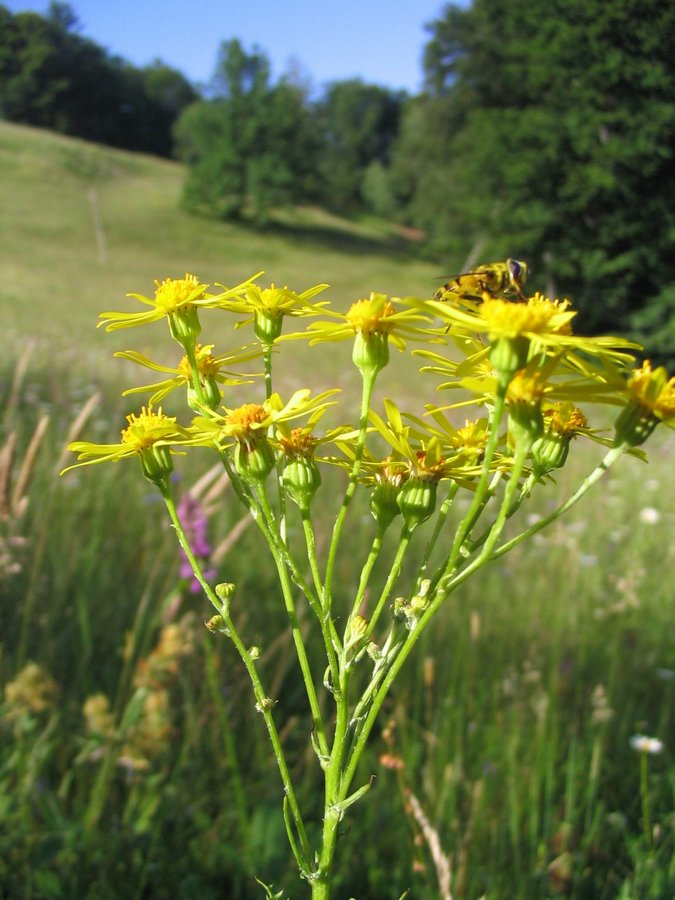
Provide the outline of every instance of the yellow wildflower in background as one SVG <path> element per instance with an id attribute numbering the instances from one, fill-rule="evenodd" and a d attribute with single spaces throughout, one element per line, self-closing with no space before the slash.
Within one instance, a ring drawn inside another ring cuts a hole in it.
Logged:
<path id="1" fill-rule="evenodd" d="M 58 693 L 58 686 L 52 677 L 45 672 L 43 668 L 36 663 L 30 662 L 20 671 L 14 679 L 6 684 L 4 696 L 4 716 L 11 721 L 15 721 L 27 715 L 34 715 L 49 711 L 54 707 Z"/>
<path id="2" fill-rule="evenodd" d="M 85 729 L 88 734 L 94 735 L 106 738 L 113 738 L 116 732 L 115 724 L 110 705 L 109 698 L 104 694 L 98 693 L 88 697 L 83 704 L 82 710 L 85 721 Z"/>

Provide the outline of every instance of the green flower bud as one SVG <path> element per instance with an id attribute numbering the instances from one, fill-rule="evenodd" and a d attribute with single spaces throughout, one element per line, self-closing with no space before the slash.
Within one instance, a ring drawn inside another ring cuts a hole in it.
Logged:
<path id="1" fill-rule="evenodd" d="M 425 521 L 434 513 L 436 503 L 437 481 L 418 477 L 412 477 L 403 484 L 398 495 L 397 502 L 403 516 L 406 527 L 411 531 Z"/>
<path id="2" fill-rule="evenodd" d="M 274 453 L 268 441 L 264 438 L 259 438 L 252 447 L 241 442 L 237 443 L 234 453 L 234 463 L 236 471 L 245 482 L 254 484 L 264 481 L 275 466 L 275 458 Z"/>
<path id="3" fill-rule="evenodd" d="M 367 333 L 357 332 L 354 339 L 352 358 L 354 365 L 364 374 L 368 373 L 374 375 L 386 366 L 389 361 L 388 333 L 382 332 L 373 332 Z"/>
<path id="4" fill-rule="evenodd" d="M 502 385 L 506 386 L 515 373 L 525 366 L 529 352 L 530 339 L 521 335 L 516 337 L 506 337 L 502 336 L 495 339 L 491 345 L 489 353 L 490 362 L 498 374 Z"/>
<path id="5" fill-rule="evenodd" d="M 139 458 L 144 476 L 150 481 L 158 486 L 165 484 L 174 467 L 170 451 L 168 446 L 154 444 L 139 451 Z"/>
<path id="6" fill-rule="evenodd" d="M 567 459 L 572 435 L 553 432 L 548 432 L 534 441 L 531 450 L 535 474 L 540 477 L 555 469 L 563 467 Z"/>
<path id="7" fill-rule="evenodd" d="M 308 511 L 313 497 L 321 483 L 321 476 L 317 464 L 313 459 L 299 458 L 289 460 L 284 469 L 282 479 L 283 486 L 287 494 L 304 513 Z"/>
<path id="8" fill-rule="evenodd" d="M 174 310 L 168 314 L 168 320 L 170 332 L 173 338 L 185 349 L 191 348 L 193 349 L 201 331 L 201 327 L 197 307 L 188 304 Z"/>
<path id="9" fill-rule="evenodd" d="M 215 586 L 216 597 L 223 601 L 228 601 L 232 599 L 236 591 L 236 585 L 233 583 L 220 583 Z"/>
<path id="10" fill-rule="evenodd" d="M 399 486 L 389 482 L 378 482 L 373 490 L 370 499 L 370 511 L 378 524 L 383 530 L 386 529 L 396 516 L 401 512 L 397 500 L 400 490 Z"/>
<path id="11" fill-rule="evenodd" d="M 277 311 L 271 312 L 257 310 L 255 314 L 254 325 L 254 332 L 258 339 L 264 344 L 271 345 L 280 335 L 282 331 L 283 321 L 283 314 Z"/>
<path id="12" fill-rule="evenodd" d="M 221 402 L 222 396 L 220 389 L 216 380 L 213 376 L 205 376 L 202 381 L 202 395 L 205 401 L 201 404 L 197 393 L 192 385 L 188 383 L 187 396 L 187 401 L 190 408 L 198 414 L 202 414 L 204 405 L 211 410 L 215 410 Z"/>
<path id="13" fill-rule="evenodd" d="M 208 620 L 205 624 L 206 628 L 212 633 L 222 633 L 226 631 L 226 628 L 224 620 L 222 616 L 218 614 L 216 614 Z"/>
<path id="14" fill-rule="evenodd" d="M 624 443 L 632 447 L 641 445 L 654 431 L 660 420 L 651 410 L 638 402 L 630 402 L 620 413 L 615 423 L 615 441 L 617 445 Z"/>

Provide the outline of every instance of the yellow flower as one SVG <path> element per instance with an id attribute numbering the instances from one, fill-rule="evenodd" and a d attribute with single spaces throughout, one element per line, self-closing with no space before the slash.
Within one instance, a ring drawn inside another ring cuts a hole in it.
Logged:
<path id="1" fill-rule="evenodd" d="M 205 292 L 210 285 L 201 283 L 197 276 L 187 273 L 183 278 L 175 279 L 167 278 L 163 281 L 155 281 L 156 288 L 154 299 L 133 292 L 128 295 L 151 307 L 151 311 L 134 313 L 107 311 L 100 314 L 100 325 L 105 324 L 106 331 L 110 331 L 144 325 L 167 318 L 171 326 L 182 319 L 194 327 L 197 308 L 219 305 L 226 296 L 235 296 L 241 294 L 250 283 L 250 279 L 218 296 L 217 301 Z"/>
<path id="2" fill-rule="evenodd" d="M 114 717 L 110 708 L 110 704 L 106 694 L 98 693 L 88 697 L 83 704 L 82 711 L 85 721 L 85 729 L 88 734 L 99 735 L 106 738 L 112 738 L 116 731 Z"/>
<path id="3" fill-rule="evenodd" d="M 272 343 L 281 333 L 282 322 L 284 315 L 297 317 L 318 315 L 328 301 L 310 302 L 315 296 L 328 288 L 328 284 L 318 284 L 300 293 L 291 290 L 286 286 L 282 288 L 271 284 L 269 288 L 262 288 L 250 282 L 245 286 L 243 294 L 233 294 L 225 289 L 224 295 L 212 297 L 212 305 L 247 316 L 237 327 L 253 322 L 256 336 L 265 343 Z"/>
<path id="4" fill-rule="evenodd" d="M 426 409 L 434 424 L 424 422 L 408 413 L 407 417 L 421 428 L 426 429 L 429 434 L 438 438 L 445 453 L 455 464 L 464 460 L 468 462 L 477 462 L 482 456 L 488 439 L 488 422 L 486 418 L 481 418 L 475 421 L 465 420 L 464 426 L 457 428 L 450 422 L 441 409 L 429 404 Z"/>
<path id="5" fill-rule="evenodd" d="M 393 462 L 402 461 L 406 467 L 406 478 L 426 478 L 437 481 L 443 478 L 450 478 L 454 480 L 464 480 L 480 474 L 480 466 L 474 465 L 477 457 L 475 453 L 465 454 L 463 450 L 447 441 L 448 433 L 438 429 L 430 429 L 422 421 L 411 415 L 405 415 L 414 425 L 404 425 L 402 415 L 392 400 L 385 399 L 384 404 L 387 417 L 387 422 L 371 409 L 369 417 L 376 430 L 395 452 Z"/>
<path id="6" fill-rule="evenodd" d="M 642 444 L 660 422 L 664 422 L 672 427 L 675 419 L 675 377 L 669 377 L 665 366 L 652 370 L 650 361 L 645 361 L 641 368 L 633 372 L 626 385 L 627 404 L 619 416 L 615 425 L 617 443 L 634 447 Z"/>
<path id="7" fill-rule="evenodd" d="M 99 444 L 83 441 L 74 442 L 68 445 L 69 450 L 78 454 L 78 462 L 62 470 L 61 475 L 77 467 L 134 457 L 138 457 L 147 477 L 154 481 L 169 473 L 172 467 L 169 456 L 171 446 L 191 442 L 189 432 L 176 424 L 176 419 L 163 414 L 161 408 L 154 412 L 150 406 L 142 409 L 140 415 L 130 414 L 127 418 L 128 426 L 122 430 L 120 443 L 112 444 Z"/>
<path id="8" fill-rule="evenodd" d="M 581 433 L 589 435 L 588 422 L 582 411 L 570 403 L 547 405 L 543 410 L 546 431 L 561 435 L 574 436 Z"/>
<path id="9" fill-rule="evenodd" d="M 379 335 L 388 337 L 398 349 L 405 349 L 405 339 L 436 339 L 429 329 L 421 327 L 419 323 L 429 324 L 429 317 L 411 308 L 397 309 L 404 302 L 397 298 L 388 299 L 384 294 L 372 292 L 369 298 L 356 301 L 345 314 L 328 309 L 322 310 L 323 314 L 330 317 L 333 321 L 320 321 L 311 323 L 306 332 L 286 336 L 286 339 L 297 338 L 309 338 L 310 345 L 324 342 L 341 341 L 360 335 L 365 339 Z"/>
<path id="10" fill-rule="evenodd" d="M 627 389 L 631 399 L 663 422 L 675 418 L 675 376 L 669 378 L 665 367 L 659 367 L 653 371 L 649 360 L 643 363 L 642 367 L 634 372 L 629 379 Z"/>
<path id="11" fill-rule="evenodd" d="M 441 301 L 419 301 L 418 305 L 447 323 L 451 329 L 458 329 L 460 334 L 487 334 L 489 341 L 493 344 L 501 340 L 514 341 L 525 339 L 530 343 L 529 357 L 543 351 L 580 352 L 624 362 L 631 359 L 626 350 L 638 348 L 638 344 L 619 338 L 603 336 L 589 337 L 572 335 L 571 323 L 576 314 L 570 307 L 569 300 L 552 300 L 537 292 L 525 302 L 515 302 L 500 298 L 486 297 L 483 303 L 470 310 L 461 309 Z"/>
<path id="12" fill-rule="evenodd" d="M 161 320 L 193 306 L 203 297 L 209 285 L 202 284 L 197 276 L 187 273 L 185 277 L 180 279 L 167 278 L 162 282 L 155 280 L 156 289 L 154 299 L 135 293 L 126 294 L 153 308 L 149 312 L 129 313 L 107 311 L 100 314 L 101 321 L 98 325 L 106 324 L 106 330 L 110 331 L 142 325 Z"/>
<path id="13" fill-rule="evenodd" d="M 230 353 L 218 356 L 212 356 L 213 345 L 201 345 L 197 344 L 195 348 L 195 357 L 202 385 L 214 382 L 228 386 L 239 385 L 248 382 L 243 376 L 227 371 L 227 367 L 260 357 L 261 353 L 259 346 L 243 347 Z M 162 401 L 170 392 L 183 386 L 191 389 L 193 381 L 189 360 L 184 355 L 176 367 L 165 366 L 152 361 L 139 352 L 133 351 L 121 351 L 114 354 L 115 357 L 128 359 L 152 370 L 168 374 L 172 377 L 150 384 L 124 390 L 122 396 L 149 391 L 154 391 L 149 400 L 151 406 Z"/>
<path id="14" fill-rule="evenodd" d="M 497 298 L 489 298 L 483 303 L 481 313 L 487 325 L 487 330 L 490 340 L 500 337 L 517 337 L 521 335 L 532 337 L 542 334 L 552 334 L 571 335 L 571 321 L 577 313 L 569 309 L 570 304 L 568 300 L 551 300 L 538 293 L 524 303 L 517 303 Z"/>
<path id="15" fill-rule="evenodd" d="M 549 400 L 625 405 L 625 378 L 618 362 L 602 356 L 595 362 L 562 349 L 554 353 L 534 356 L 527 367 L 528 371 L 540 371 L 542 379 L 543 394 Z M 450 404 L 448 408 L 456 408 L 476 404 L 484 405 L 493 402 L 498 384 L 498 375 L 487 356 L 488 348 L 483 346 L 480 351 L 473 350 L 473 345 L 469 343 L 466 350 L 471 353 L 466 359 L 459 361 L 448 359 L 439 353 L 426 350 L 417 350 L 412 352 L 429 360 L 432 364 L 422 367 L 421 372 L 435 374 L 449 379 L 438 385 L 438 390 L 452 390 L 463 389 L 472 394 L 469 398 Z"/>
<path id="16" fill-rule="evenodd" d="M 55 681 L 38 664 L 31 662 L 24 666 L 14 679 L 6 684 L 4 693 L 5 715 L 9 721 L 19 719 L 26 715 L 37 714 L 48 711 L 55 705 L 58 692 L 58 688 Z"/>
<path id="17" fill-rule="evenodd" d="M 289 421 L 308 415 L 310 429 L 316 423 L 330 403 L 326 399 L 339 391 L 334 389 L 322 393 L 312 398 L 310 389 L 300 389 L 284 404 L 279 394 L 275 393 L 261 404 L 248 403 L 236 408 L 222 407 L 224 413 L 213 413 L 207 417 L 198 417 L 194 420 L 192 432 L 195 436 L 200 434 L 222 447 L 233 441 L 249 446 L 253 446 L 260 437 L 266 437 L 271 426 L 280 426 Z"/>

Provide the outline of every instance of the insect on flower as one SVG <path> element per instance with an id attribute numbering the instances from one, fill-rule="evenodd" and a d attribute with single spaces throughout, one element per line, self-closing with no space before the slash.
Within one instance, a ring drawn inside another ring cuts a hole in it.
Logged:
<path id="1" fill-rule="evenodd" d="M 469 271 L 455 276 L 435 292 L 434 299 L 453 302 L 458 305 L 462 305 L 463 301 L 481 302 L 486 294 L 490 296 L 507 299 L 515 297 L 519 300 L 524 300 L 523 286 L 528 274 L 528 265 L 523 261 L 510 258 L 503 262 L 494 262 L 480 265 Z"/>

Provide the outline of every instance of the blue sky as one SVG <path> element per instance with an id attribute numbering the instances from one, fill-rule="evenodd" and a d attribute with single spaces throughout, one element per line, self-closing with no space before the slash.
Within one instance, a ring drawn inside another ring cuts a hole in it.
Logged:
<path id="1" fill-rule="evenodd" d="M 303 75 L 316 88 L 329 81 L 359 77 L 367 82 L 417 93 L 422 81 L 422 51 L 429 38 L 424 26 L 439 16 L 446 3 L 440 0 L 268 0 L 109 0 L 73 0 L 70 4 L 80 20 L 80 33 L 140 67 L 159 57 L 198 84 L 207 81 L 213 70 L 218 47 L 223 40 L 238 37 L 248 51 L 256 44 L 269 56 L 275 80 L 295 62 Z M 1 0 L 12 13 L 29 10 L 45 15 L 50 0 Z"/>

